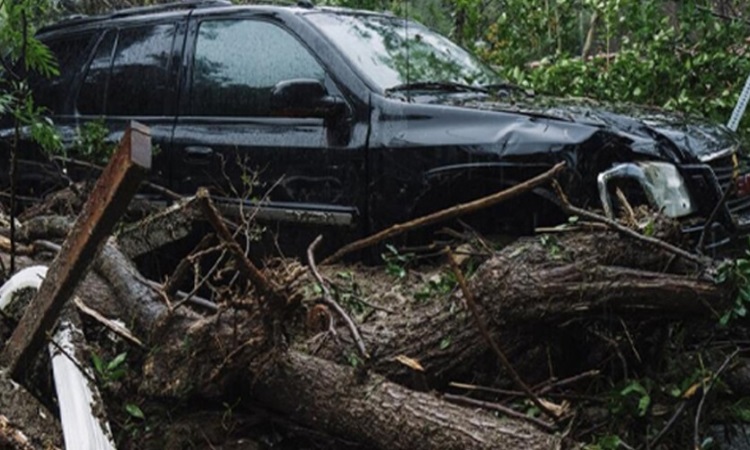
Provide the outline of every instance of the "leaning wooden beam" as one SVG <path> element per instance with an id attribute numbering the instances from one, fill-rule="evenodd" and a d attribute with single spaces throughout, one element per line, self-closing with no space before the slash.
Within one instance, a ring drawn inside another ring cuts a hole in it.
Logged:
<path id="1" fill-rule="evenodd" d="M 565 167 L 565 163 L 561 162 L 556 165 L 546 172 L 510 188 L 470 202 L 456 205 L 404 223 L 398 224 L 374 234 L 346 245 L 322 261 L 321 265 L 332 264 L 348 254 L 371 246 L 384 240 L 404 233 L 419 228 L 485 209 L 518 196 L 554 179 Z"/>
<path id="2" fill-rule="evenodd" d="M 61 250 L 51 265 L 49 271 L 36 296 L 27 309 L 0 356 L 0 362 L 7 367 L 14 378 L 19 379 L 32 359 L 41 349 L 47 337 L 51 332 L 60 312 L 79 282 L 84 276 L 115 225 L 119 220 L 151 165 L 151 142 L 149 129 L 143 125 L 131 123 L 109 163 L 94 187 L 91 194 Z"/>

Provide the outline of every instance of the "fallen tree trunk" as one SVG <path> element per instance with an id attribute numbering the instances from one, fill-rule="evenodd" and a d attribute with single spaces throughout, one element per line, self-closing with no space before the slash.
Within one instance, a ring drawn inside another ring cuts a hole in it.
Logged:
<path id="1" fill-rule="evenodd" d="M 278 359 L 270 370 L 259 377 L 252 392 L 255 398 L 292 417 L 311 426 L 324 428 L 337 435 L 355 437 L 366 446 L 393 449 L 536 449 L 559 447 L 561 438 L 541 431 L 529 424 L 513 419 L 499 419 L 489 413 L 451 404 L 431 394 L 412 391 L 376 375 L 369 375 L 358 381 L 356 371 L 315 357 L 292 351 Z"/>
<path id="2" fill-rule="evenodd" d="M 329 433 L 348 437 L 375 448 L 390 449 L 479 449 L 512 448 L 547 449 L 559 447 L 559 438 L 518 419 L 499 419 L 488 413 L 450 404 L 431 394 L 416 392 L 372 374 L 362 372 L 294 351 L 285 351 L 274 343 L 276 336 L 258 311 L 229 311 L 203 319 L 182 311 L 170 311 L 149 288 L 145 287 L 121 254 L 111 246 L 100 256 L 100 270 L 131 309 L 141 330 L 150 330 L 150 341 L 159 346 L 150 353 L 145 366 L 141 392 L 157 396 L 217 398 L 238 388 L 251 392 L 252 398 L 269 408 L 287 414 L 290 419 L 308 426 L 323 428 Z"/>
<path id="3" fill-rule="evenodd" d="M 103 254 L 100 268 L 131 313 L 129 319 L 158 346 L 144 367 L 143 392 L 161 396 L 189 396 L 216 397 L 242 386 L 267 407 L 286 413 L 295 421 L 360 440 L 379 448 L 548 448 L 557 442 L 548 434 L 517 420 L 496 421 L 492 416 L 446 403 L 429 394 L 417 393 L 362 370 L 357 371 L 295 351 L 282 350 L 279 318 L 261 317 L 259 306 L 241 311 L 231 309 L 205 319 L 184 310 L 170 311 L 151 288 L 145 286 L 125 258 L 111 247 Z M 643 312 L 680 317 L 703 317 L 728 297 L 728 292 L 721 286 L 701 277 L 656 272 L 628 267 L 663 268 L 671 257 L 655 251 L 645 252 L 635 244 L 607 233 L 592 237 L 561 239 L 552 259 L 548 248 L 534 241 L 518 243 L 483 265 L 470 285 L 498 341 L 514 363 L 528 358 L 530 349 L 539 343 L 540 327 L 549 327 L 545 334 L 555 336 L 557 326 L 573 317 L 592 316 L 605 311 L 636 315 Z M 396 360 L 401 354 L 418 360 L 429 377 L 446 380 L 477 361 L 487 347 L 465 310 L 452 311 L 449 305 L 434 304 L 414 311 L 410 314 L 362 328 L 364 337 L 375 356 L 370 369 L 400 381 L 410 381 L 414 371 Z M 327 358 L 340 359 L 341 348 L 331 344 L 321 353 Z M 599 250 L 604 246 L 613 250 L 606 254 Z M 447 335 L 451 345 L 441 345 Z M 457 293 L 451 301 L 461 301 Z"/>
<path id="4" fill-rule="evenodd" d="M 481 312 L 489 322 L 492 335 L 521 372 L 540 374 L 539 363 L 546 364 L 548 355 L 539 353 L 540 361 L 534 361 L 533 355 L 538 354 L 540 342 L 555 345 L 560 333 L 558 326 L 567 321 L 611 313 L 624 317 L 648 314 L 652 316 L 717 320 L 716 310 L 721 309 L 731 297 L 728 289 L 697 273 L 694 264 L 677 260 L 668 253 L 650 248 L 642 243 L 620 238 L 614 232 L 563 236 L 551 246 L 536 238 L 519 241 L 484 263 L 470 281 L 470 288 L 479 303 Z M 429 305 L 361 326 L 361 332 L 366 345 L 377 357 L 373 363 L 374 370 L 394 380 L 408 383 L 413 377 L 413 370 L 395 359 L 401 354 L 419 360 L 428 377 L 439 384 L 447 382 L 473 364 L 488 348 L 472 319 L 463 306 L 460 292 L 456 292 L 448 301 Z M 346 349 L 354 348 L 346 333 L 342 331 L 343 346 L 328 340 L 319 350 L 318 355 L 327 359 L 344 361 Z M 570 354 L 560 356 L 570 362 Z M 664 272 L 671 265 L 673 273 Z"/>

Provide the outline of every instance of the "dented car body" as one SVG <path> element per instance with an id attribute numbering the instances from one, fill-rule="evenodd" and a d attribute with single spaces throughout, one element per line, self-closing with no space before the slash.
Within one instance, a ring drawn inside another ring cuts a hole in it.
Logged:
<path id="1" fill-rule="evenodd" d="M 189 2 L 66 21 L 41 31 L 40 37 L 62 61 L 60 78 L 34 81 L 36 96 L 49 110 L 64 140 L 71 145 L 77 130 L 88 120 L 104 120 L 114 142 L 131 119 L 148 124 L 161 151 L 155 158 L 152 181 L 189 195 L 200 186 L 209 186 L 220 204 L 231 207 L 239 201 L 255 209 L 257 219 L 329 231 L 340 239 L 351 239 L 417 216 L 511 186 L 566 160 L 569 169 L 561 181 L 573 202 L 617 215 L 617 187 L 634 203 L 643 202 L 682 222 L 686 234 L 697 240 L 705 227 L 707 248 L 730 244 L 750 231 L 750 179 L 746 156 L 736 136 L 725 127 L 646 110 L 615 110 L 591 102 L 537 98 L 503 81 L 466 51 L 421 25 L 389 15 L 333 8 L 225 5 L 218 2 Z M 483 213 L 478 222 L 520 231 L 560 218 L 549 193 L 539 189 L 528 197 Z M 22 162 L 22 183 L 39 193 L 41 162 L 30 158 Z M 23 155 L 36 154 L 31 142 Z"/>

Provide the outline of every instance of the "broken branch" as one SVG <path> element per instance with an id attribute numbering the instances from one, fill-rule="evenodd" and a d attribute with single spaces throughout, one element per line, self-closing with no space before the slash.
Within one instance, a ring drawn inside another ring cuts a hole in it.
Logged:
<path id="1" fill-rule="evenodd" d="M 565 212 L 572 216 L 578 216 L 590 220 L 602 223 L 619 232 L 635 239 L 642 241 L 660 248 L 670 253 L 677 255 L 702 267 L 708 266 L 712 263 L 710 259 L 691 253 L 657 238 L 646 236 L 620 224 L 613 220 L 595 213 L 573 206 L 567 199 L 558 183 L 554 182 L 553 184 L 561 200 L 560 205 Z"/>
<path id="2" fill-rule="evenodd" d="M 355 341 L 358 349 L 364 359 L 367 360 L 371 357 L 367 352 L 362 338 L 354 322 L 344 309 L 334 300 L 325 281 L 317 269 L 314 258 L 314 252 L 316 247 L 322 240 L 322 235 L 319 235 L 311 244 L 308 248 L 307 255 L 310 270 L 316 280 L 321 287 L 323 293 L 322 298 L 325 304 L 332 308 L 342 317 L 351 333 L 352 337 Z"/>
<path id="3" fill-rule="evenodd" d="M 234 238 L 222 219 L 221 215 L 212 202 L 208 190 L 204 188 L 200 188 L 196 195 L 206 217 L 217 233 L 219 237 L 233 254 L 239 265 L 241 272 L 250 279 L 262 295 L 266 296 L 275 304 L 285 304 L 284 298 L 279 287 L 274 284 L 271 280 L 267 279 L 245 254 L 240 246 Z"/>
<path id="4" fill-rule="evenodd" d="M 453 206 L 407 222 L 401 223 L 349 244 L 343 247 L 322 261 L 321 265 L 329 265 L 339 260 L 345 255 L 371 246 L 384 240 L 404 233 L 419 228 L 491 207 L 530 191 L 539 186 L 555 178 L 565 167 L 565 161 L 556 165 L 546 172 L 502 191 L 465 203 Z"/>
<path id="5" fill-rule="evenodd" d="M 449 248 L 446 248 L 446 252 L 451 268 L 455 275 L 459 286 L 463 294 L 467 304 L 475 320 L 483 338 L 497 356 L 503 366 L 508 372 L 516 385 L 525 393 L 529 400 L 536 406 L 546 415 L 557 422 L 558 416 L 542 403 L 538 397 L 526 383 L 522 379 L 499 346 L 491 336 L 490 332 L 479 311 L 475 302 L 473 295 L 469 289 L 465 278 Z"/>

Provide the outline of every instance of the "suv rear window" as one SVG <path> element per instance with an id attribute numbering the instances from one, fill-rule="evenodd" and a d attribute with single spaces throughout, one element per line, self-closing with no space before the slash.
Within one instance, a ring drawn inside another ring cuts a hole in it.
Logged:
<path id="1" fill-rule="evenodd" d="M 324 81 L 325 73 L 322 67 L 304 46 L 292 35 L 281 27 L 259 20 L 217 20 L 201 22 L 199 29 L 193 67 L 190 115 L 233 116 L 270 116 L 270 94 L 273 87 L 280 81 L 303 78 Z"/>

